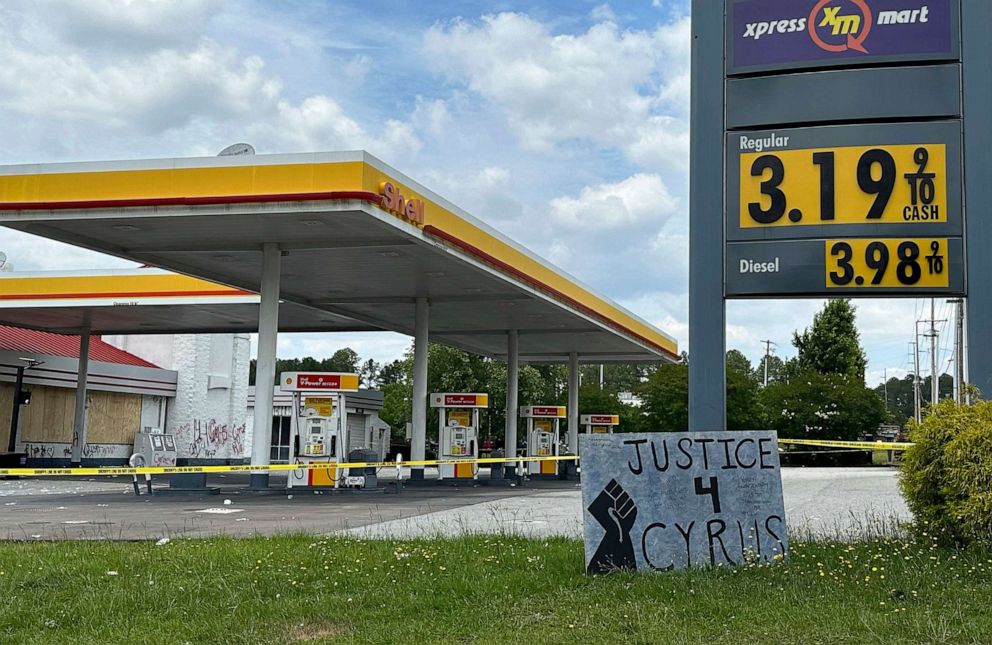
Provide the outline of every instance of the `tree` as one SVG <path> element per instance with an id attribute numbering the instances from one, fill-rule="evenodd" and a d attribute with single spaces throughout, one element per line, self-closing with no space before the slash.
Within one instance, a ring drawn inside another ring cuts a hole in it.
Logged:
<path id="1" fill-rule="evenodd" d="M 875 394 L 884 400 L 889 414 L 889 421 L 902 425 L 914 417 L 914 406 L 913 375 L 909 374 L 901 379 L 892 377 L 884 384 L 874 388 Z M 940 400 L 953 397 L 953 376 L 946 374 L 941 374 L 938 382 Z M 926 376 L 920 380 L 921 403 L 924 407 L 930 404 L 931 392 L 931 376 Z"/>
<path id="2" fill-rule="evenodd" d="M 532 394 L 528 391 L 526 399 L 522 389 L 519 397 L 522 405 L 529 405 L 540 404 L 544 405 L 559 404 L 564 404 L 567 397 L 568 369 L 566 364 L 546 364 L 544 365 L 529 365 L 520 371 L 522 375 L 525 370 L 536 372 L 536 378 L 533 383 L 539 387 L 538 391 Z"/>
<path id="3" fill-rule="evenodd" d="M 358 366 L 360 361 L 359 354 L 350 348 L 343 348 L 334 352 L 328 361 L 325 361 L 321 371 L 338 372 L 354 373 L 358 372 Z"/>
<path id="4" fill-rule="evenodd" d="M 637 390 L 643 401 L 642 409 L 645 416 L 645 424 L 649 431 L 685 431 L 688 427 L 688 366 L 684 364 L 663 365 L 644 383 Z"/>
<path id="5" fill-rule="evenodd" d="M 822 310 L 815 315 L 812 326 L 801 333 L 794 332 L 793 343 L 798 351 L 797 360 L 800 368 L 805 371 L 809 370 L 824 374 L 833 374 L 846 375 L 863 383 L 866 364 L 865 354 L 860 345 L 859 334 L 855 325 L 856 312 L 849 299 L 834 299 L 827 302 Z"/>
<path id="6" fill-rule="evenodd" d="M 759 384 L 752 373 L 743 373 L 737 368 L 728 364 L 727 369 L 726 406 L 727 430 L 753 430 L 762 429 L 765 425 L 759 399 Z"/>
<path id="7" fill-rule="evenodd" d="M 783 366 L 783 380 L 771 383 L 760 392 L 760 399 L 769 424 L 785 438 L 812 438 L 842 440 L 852 440 L 875 432 L 880 424 L 889 418 L 883 399 L 863 384 L 866 360 L 855 324 L 855 309 L 846 298 L 827 302 L 822 310 L 815 315 L 812 326 L 801 333 L 795 332 L 793 342 L 798 351 L 797 357 Z"/>
<path id="8" fill-rule="evenodd" d="M 584 385 L 579 388 L 579 414 L 620 414 L 624 406 L 619 400 L 615 394 L 607 390 L 602 390 L 597 385 Z"/>
<path id="9" fill-rule="evenodd" d="M 766 356 L 762 356 L 762 358 L 755 370 L 755 377 L 764 383 L 765 376 L 765 365 L 767 361 L 767 373 L 768 381 L 784 380 L 785 374 L 785 361 L 779 357 L 768 353 Z"/>
<path id="10" fill-rule="evenodd" d="M 874 388 L 875 394 L 884 400 L 889 416 L 889 420 L 903 426 L 908 420 L 914 417 L 914 406 L 913 375 L 909 374 L 901 379 L 894 377 L 889 378 L 887 382 Z"/>
<path id="11" fill-rule="evenodd" d="M 681 364 L 660 366 L 637 390 L 644 402 L 643 409 L 645 431 L 684 431 L 688 429 L 688 364 Z M 729 430 L 750 430 L 762 428 L 765 424 L 758 392 L 758 383 L 747 359 L 738 350 L 731 350 L 727 355 L 726 401 L 727 426 Z"/>
<path id="12" fill-rule="evenodd" d="M 403 383 L 391 383 L 383 386 L 383 407 L 379 413 L 380 418 L 391 426 L 391 435 L 394 441 L 402 443 L 405 439 L 405 427 L 408 420 L 412 418 L 411 390 Z"/>
<path id="13" fill-rule="evenodd" d="M 342 372 L 353 373 L 358 372 L 358 367 L 360 360 L 359 355 L 353 350 L 349 348 L 344 348 L 337 351 L 328 359 L 318 360 L 312 357 L 285 359 L 277 359 L 273 383 L 278 384 L 279 375 L 283 372 Z M 256 378 L 256 359 L 251 359 L 249 366 L 249 385 L 254 385 Z"/>
<path id="14" fill-rule="evenodd" d="M 615 414 L 620 416 L 620 424 L 614 432 L 646 432 L 651 430 L 646 424 L 646 416 L 641 408 L 623 404 L 619 399 L 616 392 L 605 389 L 600 389 L 597 382 L 595 385 L 583 385 L 579 391 L 579 415 L 594 414 Z M 580 424 L 579 431 L 583 433 L 584 429 Z"/>
<path id="15" fill-rule="evenodd" d="M 363 388 L 372 389 L 378 386 L 378 377 L 380 369 L 380 365 L 370 358 L 362 364 L 359 370 L 360 380 Z"/>
<path id="16" fill-rule="evenodd" d="M 750 361 L 740 350 L 732 349 L 726 353 L 726 363 L 728 370 L 732 369 L 737 371 L 740 375 L 749 378 L 754 377 L 754 371 Z"/>
<path id="17" fill-rule="evenodd" d="M 603 365 L 603 379 L 604 389 L 615 392 L 632 392 L 647 376 L 649 372 L 653 370 L 653 366 L 627 363 L 612 363 Z M 588 364 L 580 367 L 580 383 L 584 386 L 589 385 L 598 387 L 600 382 L 600 364 Z"/>
<path id="18" fill-rule="evenodd" d="M 381 386 L 391 384 L 400 383 L 408 379 L 409 368 L 413 368 L 411 364 L 402 359 L 397 359 L 381 367 L 378 376 L 378 380 Z"/>
<path id="19" fill-rule="evenodd" d="M 784 438 L 797 438 L 843 440 L 856 440 L 863 434 L 874 433 L 887 416 L 883 400 L 860 381 L 842 374 L 824 374 L 808 370 L 785 382 L 772 382 L 760 392 L 770 426 Z"/>

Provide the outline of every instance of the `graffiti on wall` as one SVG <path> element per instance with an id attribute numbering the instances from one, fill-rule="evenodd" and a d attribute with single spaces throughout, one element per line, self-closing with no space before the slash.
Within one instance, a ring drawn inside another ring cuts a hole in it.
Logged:
<path id="1" fill-rule="evenodd" d="M 219 423 L 215 419 L 197 420 L 176 427 L 174 431 L 179 457 L 200 458 L 235 459 L 245 457 L 245 443 L 246 429 L 244 424 L 234 426 L 224 423 Z"/>
<path id="2" fill-rule="evenodd" d="M 26 442 L 21 444 L 21 451 L 25 452 L 30 459 L 70 459 L 72 455 L 72 447 L 70 443 L 52 442 Z M 82 459 L 127 459 L 132 451 L 132 446 L 125 444 L 84 443 L 81 455 Z"/>

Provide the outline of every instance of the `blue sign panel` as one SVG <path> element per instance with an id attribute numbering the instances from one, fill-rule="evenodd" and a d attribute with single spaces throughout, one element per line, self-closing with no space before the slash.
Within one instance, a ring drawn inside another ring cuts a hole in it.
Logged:
<path id="1" fill-rule="evenodd" d="M 957 3 L 950 0 L 738 0 L 732 4 L 728 27 L 729 53 L 726 66 L 729 74 L 797 68 L 844 65 L 848 66 L 899 60 L 949 60 L 958 58 L 959 49 Z"/>

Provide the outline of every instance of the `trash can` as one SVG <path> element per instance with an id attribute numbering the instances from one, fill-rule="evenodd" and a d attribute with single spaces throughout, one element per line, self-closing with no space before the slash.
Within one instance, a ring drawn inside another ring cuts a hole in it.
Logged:
<path id="1" fill-rule="evenodd" d="M 558 473 L 559 480 L 577 480 L 579 477 L 577 465 L 577 462 L 572 460 L 563 460 L 558 462 L 559 466 Z M 562 456 L 570 456 L 572 453 L 565 452 Z"/>
<path id="2" fill-rule="evenodd" d="M 504 480 L 504 468 L 505 464 L 501 463 L 490 463 L 490 480 Z M 489 456 L 492 458 L 503 458 L 505 453 L 502 449 L 496 449 L 491 451 Z"/>
<path id="3" fill-rule="evenodd" d="M 377 482 L 376 467 L 371 467 L 349 468 L 348 476 L 364 476 L 365 480 L 363 488 L 377 488 Z M 348 458 L 348 462 L 375 462 L 379 461 L 379 456 L 376 451 L 363 448 L 349 451 Z"/>

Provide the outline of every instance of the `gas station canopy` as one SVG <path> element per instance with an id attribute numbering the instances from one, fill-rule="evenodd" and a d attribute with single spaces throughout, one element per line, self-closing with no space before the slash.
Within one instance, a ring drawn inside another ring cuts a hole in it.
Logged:
<path id="1" fill-rule="evenodd" d="M 83 328 L 100 335 L 130 334 L 201 333 L 244 333 L 257 331 L 260 296 L 254 293 L 158 269 L 146 268 L 96 271 L 0 273 L 0 324 L 66 334 L 78 334 Z M 291 332 L 315 332 L 325 330 L 329 320 L 340 326 L 335 329 L 348 329 L 348 319 L 289 302 L 279 308 L 279 325 L 281 330 Z M 355 329 L 367 329 L 366 325 L 357 322 Z"/>
<path id="2" fill-rule="evenodd" d="M 184 274 L 180 276 L 148 269 L 85 275 L 89 282 L 49 286 L 60 299 L 77 294 L 75 313 L 45 302 L 44 296 L 3 299 L 17 308 L 0 305 L 0 322 L 43 329 L 73 331 L 87 325 L 96 333 L 163 333 L 179 331 L 256 331 L 263 243 L 276 243 L 281 251 L 280 324 L 281 331 L 391 331 L 414 334 L 416 298 L 430 300 L 430 339 L 494 358 L 507 353 L 507 332 L 517 330 L 521 361 L 566 361 L 572 352 L 585 362 L 677 361 L 678 349 L 674 339 L 556 269 L 419 184 L 363 152 L 346 152 L 14 166 L 0 167 L 0 225 Z M 23 283 L 5 288 L 4 295 L 37 291 L 38 284 Z M 173 297 L 172 307 L 130 307 L 126 304 L 166 304 Z M 159 281 L 158 287 L 145 289 L 140 281 Z M 221 288 L 185 276 L 217 282 Z M 194 302 L 202 296 L 217 302 Z"/>

